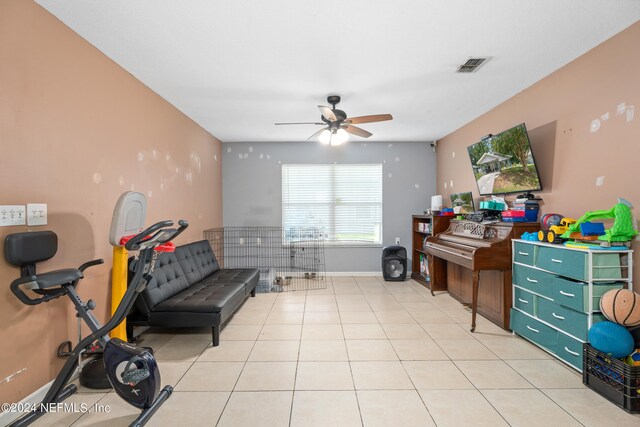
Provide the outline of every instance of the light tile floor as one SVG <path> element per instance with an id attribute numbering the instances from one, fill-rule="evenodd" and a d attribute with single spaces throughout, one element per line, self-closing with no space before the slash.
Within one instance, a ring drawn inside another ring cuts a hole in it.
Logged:
<path id="1" fill-rule="evenodd" d="M 326 289 L 303 292 L 260 294 L 248 300 L 222 331 L 220 347 L 212 347 L 209 330 L 151 330 L 141 336 L 140 345 L 153 347 L 161 369 L 163 384 L 174 384 L 175 392 L 147 425 L 156 426 L 440 426 L 639 426 L 640 415 L 630 415 L 582 385 L 581 376 L 526 341 L 503 330 L 480 316 L 475 334 L 469 333 L 471 312 L 444 292 L 432 297 L 429 291 L 414 281 L 384 282 L 380 277 L 331 277 Z M 68 402 L 109 405 L 110 413 L 51 413 L 37 421 L 39 425 L 74 426 L 94 425 L 125 426 L 135 418 L 136 411 L 113 394 L 82 390 Z"/>

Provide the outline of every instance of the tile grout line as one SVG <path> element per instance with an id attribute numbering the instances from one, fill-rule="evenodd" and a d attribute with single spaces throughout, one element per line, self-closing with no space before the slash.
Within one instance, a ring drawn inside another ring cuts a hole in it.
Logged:
<path id="1" fill-rule="evenodd" d="M 264 327 L 266 320 L 272 311 L 276 301 L 278 297 L 276 297 L 269 308 L 269 312 L 263 322 L 257 336 L 253 341 L 253 345 L 251 347 L 243 364 L 239 374 L 234 384 L 229 393 L 229 395 L 219 415 L 215 425 L 217 426 L 220 423 L 229 403 L 234 393 L 240 378 L 249 360 L 250 356 L 254 349 L 261 333 Z M 222 327 L 220 333 L 222 335 Z M 228 321 L 227 323 L 225 326 L 228 326 Z M 221 342 L 222 345 L 222 339 Z"/>

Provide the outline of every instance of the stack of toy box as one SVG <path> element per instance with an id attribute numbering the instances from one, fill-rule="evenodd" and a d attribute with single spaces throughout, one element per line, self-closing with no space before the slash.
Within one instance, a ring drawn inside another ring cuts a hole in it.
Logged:
<path id="1" fill-rule="evenodd" d="M 538 222 L 539 206 L 538 201 L 534 200 L 528 200 L 523 202 L 517 200 L 513 204 L 512 210 L 524 212 L 524 215 L 520 213 L 513 214 L 512 217 L 525 218 L 519 221 Z M 504 218 L 504 212 L 503 215 Z"/>

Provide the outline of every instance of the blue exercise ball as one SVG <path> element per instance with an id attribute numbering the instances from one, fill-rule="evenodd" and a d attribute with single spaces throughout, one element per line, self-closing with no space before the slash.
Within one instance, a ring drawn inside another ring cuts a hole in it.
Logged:
<path id="1" fill-rule="evenodd" d="M 616 323 L 608 321 L 604 321 L 593 324 L 588 333 L 588 336 L 591 346 L 598 350 L 615 358 L 624 358 L 631 354 L 634 350 L 634 340 L 630 332 L 624 327 Z"/>

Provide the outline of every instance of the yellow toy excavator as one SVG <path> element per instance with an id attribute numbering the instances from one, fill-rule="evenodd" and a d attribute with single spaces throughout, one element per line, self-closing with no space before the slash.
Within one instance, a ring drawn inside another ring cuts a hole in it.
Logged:
<path id="1" fill-rule="evenodd" d="M 618 203 L 608 210 L 600 210 L 588 212 L 568 227 L 567 231 L 559 237 L 563 239 L 573 239 L 584 240 L 579 226 L 584 223 L 589 222 L 593 219 L 604 219 L 613 218 L 614 222 L 611 228 L 605 231 L 605 234 L 598 236 L 597 240 L 603 247 L 616 246 L 630 246 L 630 242 L 638 233 L 634 227 L 634 220 L 631 211 L 632 204 L 620 197 Z"/>

